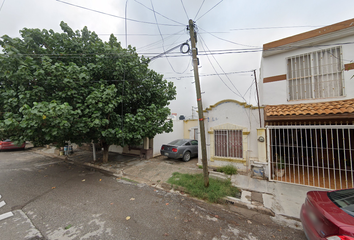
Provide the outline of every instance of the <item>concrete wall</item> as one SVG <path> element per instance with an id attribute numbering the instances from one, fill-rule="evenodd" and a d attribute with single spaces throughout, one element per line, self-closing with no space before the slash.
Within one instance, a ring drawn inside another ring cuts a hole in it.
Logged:
<path id="1" fill-rule="evenodd" d="M 153 156 L 155 156 L 160 155 L 160 151 L 161 145 L 168 143 L 176 139 L 186 138 L 184 136 L 185 132 L 184 131 L 184 126 L 191 127 L 196 123 L 194 122 L 198 123 L 198 121 L 194 121 L 188 120 L 185 124 L 183 120 L 173 120 L 173 131 L 170 133 L 164 133 L 156 135 L 154 139 L 150 139 L 149 144 L 151 149 L 152 147 L 153 149 Z M 132 149 L 130 151 L 128 146 L 123 147 L 115 145 L 111 145 L 109 148 L 109 152 L 113 152 L 128 154 L 140 155 L 140 150 Z M 188 128 L 187 130 L 188 134 L 189 134 Z"/>
<path id="2" fill-rule="evenodd" d="M 164 133 L 156 135 L 153 141 L 153 156 L 161 155 L 160 154 L 160 149 L 162 145 L 170 142 L 176 139 L 180 139 L 184 138 L 184 130 L 183 132 L 184 125 L 184 121 L 182 120 L 174 120 L 173 123 L 173 131 L 169 133 Z"/>
<path id="3" fill-rule="evenodd" d="M 123 152 L 123 147 L 115 145 L 110 145 L 109 147 L 109 151 L 112 152 L 114 152 L 122 154 Z"/>
<path id="4" fill-rule="evenodd" d="M 348 71 L 344 71 L 344 77 L 345 95 L 340 97 L 323 99 L 309 100 L 305 100 L 287 101 L 287 87 L 286 80 L 271 82 L 267 83 L 263 83 L 263 78 L 287 74 L 287 66 L 286 59 L 291 56 L 317 51 L 323 49 L 329 48 L 335 46 L 321 46 L 323 47 L 302 48 L 266 57 L 262 57 L 261 66 L 261 75 L 259 84 L 260 90 L 260 99 L 261 105 L 295 104 L 302 103 L 320 102 L 350 99 L 354 98 L 354 82 L 351 78 L 354 74 L 354 70 Z M 354 59 L 354 44 L 342 44 L 343 62 L 343 66 Z M 331 45 L 340 43 L 353 42 L 354 40 L 354 35 L 352 36 L 322 43 L 320 45 Z"/>
<path id="5" fill-rule="evenodd" d="M 259 119 L 259 114 L 258 109 L 253 108 L 250 106 L 246 106 L 233 100 L 224 100 L 206 109 L 208 110 L 204 114 L 205 119 L 207 151 L 208 165 L 216 167 L 231 164 L 235 165 L 240 171 L 247 171 L 249 168 L 250 161 L 258 161 L 258 140 L 257 129 L 260 128 Z M 243 159 L 231 159 L 216 157 L 214 155 L 214 129 L 242 129 L 243 133 Z M 201 164 L 201 155 L 200 153 L 198 163 Z M 263 109 L 261 109 L 261 116 L 263 120 Z M 201 147 L 199 144 L 199 152 L 201 152 Z"/>

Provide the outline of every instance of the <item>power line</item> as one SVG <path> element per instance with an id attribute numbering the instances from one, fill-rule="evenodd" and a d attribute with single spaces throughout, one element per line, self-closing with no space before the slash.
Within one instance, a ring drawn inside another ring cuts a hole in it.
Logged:
<path id="1" fill-rule="evenodd" d="M 210 9 L 197 19 L 194 21 L 197 21 L 204 16 L 209 12 L 212 10 L 218 5 L 222 2 L 224 1 L 222 0 L 220 1 Z"/>
<path id="2" fill-rule="evenodd" d="M 157 26 L 157 27 L 162 39 L 162 47 L 164 52 L 166 52 L 164 44 L 164 39 L 161 33 L 161 32 L 157 19 L 155 11 L 154 12 L 154 16 Z M 180 72 L 182 73 L 176 71 L 172 65 L 167 57 L 166 58 L 166 59 L 170 66 L 173 71 L 178 74 L 182 74 L 186 72 L 185 71 L 188 69 L 186 67 L 186 69 L 184 72 Z M 153 11 L 154 10 L 154 6 L 152 0 L 150 0 L 152 7 Z M 164 54 L 165 56 L 167 55 L 165 54 Z"/>
<path id="3" fill-rule="evenodd" d="M 60 0 L 55 0 L 55 1 L 72 6 L 83 9 L 94 12 L 109 16 L 125 20 L 125 18 L 123 17 L 111 14 L 100 11 L 85 7 L 77 5 Z M 127 20 L 140 23 L 156 25 L 156 23 L 144 21 L 134 19 L 126 18 L 126 20 Z M 161 23 L 160 25 L 169 26 L 179 26 L 181 25 L 165 24 Z"/>
<path id="4" fill-rule="evenodd" d="M 136 2 L 146 8 L 163 17 L 169 20 L 179 24 L 183 26 L 186 24 L 184 24 L 179 22 L 167 17 L 156 11 L 155 10 L 148 7 L 142 3 L 136 0 L 133 0 Z"/>
<path id="5" fill-rule="evenodd" d="M 183 44 L 180 44 L 168 50 L 163 52 L 163 53 L 158 54 L 158 55 L 153 57 L 150 59 L 151 61 L 155 59 L 161 57 L 159 56 L 165 55 L 170 52 L 178 48 L 181 48 Z"/>
<path id="6" fill-rule="evenodd" d="M 245 98 L 242 95 L 237 88 L 232 82 L 230 78 L 229 79 L 228 75 L 225 75 L 232 85 L 236 90 L 239 96 L 246 102 L 247 102 Z M 213 55 L 211 56 L 213 57 L 215 61 L 218 65 L 224 74 L 225 72 L 219 63 Z M 201 36 L 201 39 L 206 48 L 209 50 L 209 49 L 206 44 L 203 38 Z"/>
<path id="7" fill-rule="evenodd" d="M 186 10 L 184 5 L 183 0 L 181 0 L 181 3 L 183 7 L 185 13 L 187 17 L 187 20 L 189 20 L 189 18 Z"/>
<path id="8" fill-rule="evenodd" d="M 2 4 L 0 8 L 0 12 L 1 11 L 5 2 L 5 0 L 3 0 Z"/>
<path id="9" fill-rule="evenodd" d="M 264 52 L 282 50 L 288 50 L 304 48 L 312 48 L 325 47 L 345 45 L 354 44 L 354 42 L 341 42 L 343 43 L 328 44 L 322 45 L 300 46 L 293 45 L 285 47 L 275 47 L 271 49 L 264 50 L 261 48 L 239 49 L 212 50 L 206 51 L 199 51 L 198 55 L 205 56 L 219 55 L 228 54 L 249 53 L 258 52 Z M 59 53 L 55 54 L 51 53 L 52 54 L 40 54 L 30 53 L 26 54 L 18 53 L 9 55 L 5 53 L 1 54 L 0 55 L 8 57 L 16 57 L 23 56 L 38 57 L 49 56 L 61 58 L 79 58 L 92 57 L 98 55 L 108 57 L 116 56 L 129 55 L 129 53 L 105 53 L 97 52 L 95 53 L 78 53 L 66 54 L 68 53 L 63 54 Z M 167 58 L 178 57 L 184 57 L 189 55 L 182 54 L 180 55 L 166 55 Z M 152 53 L 136 52 L 140 55 L 156 55 L 161 53 Z M 168 53 L 171 54 L 181 54 L 179 53 Z M 348 61 L 350 60 L 345 60 Z"/>
<path id="10" fill-rule="evenodd" d="M 237 93 L 230 88 L 223 80 L 217 72 L 215 68 L 210 60 L 208 54 L 207 56 L 208 60 L 212 66 L 214 70 L 217 74 L 219 78 L 224 84 L 230 90 L 235 94 L 240 97 L 247 103 L 247 100 L 241 94 L 237 88 L 235 86 L 230 79 L 225 73 L 225 72 L 221 67 L 220 65 L 214 57 L 214 59 L 217 63 L 225 75 L 229 80 L 231 83 L 235 88 L 238 93 Z M 243 108 L 247 116 L 250 123 L 251 125 L 251 118 L 250 113 L 245 109 L 247 108 Z M 202 46 L 204 49 L 203 45 L 209 50 L 205 43 L 205 42 L 201 36 L 200 38 L 203 43 Z"/>
<path id="11" fill-rule="evenodd" d="M 206 0 L 203 0 L 203 1 L 196 14 L 194 19 L 196 19 L 205 1 Z"/>
<path id="12" fill-rule="evenodd" d="M 141 33 L 127 33 L 128 36 L 160 36 L 160 34 Z M 125 36 L 125 33 L 95 33 L 98 35 L 110 35 L 112 34 L 116 36 Z M 171 34 L 166 33 L 168 34 L 162 34 L 163 36 L 180 35 L 186 35 L 184 34 L 177 34 L 169 33 Z M 229 32 L 210 32 L 211 33 L 215 33 L 222 34 L 231 33 Z M 209 33 L 205 33 L 201 32 L 203 33 L 198 33 L 201 34 L 209 34 Z M 182 30 L 178 32 L 181 32 L 185 30 Z"/>
<path id="13" fill-rule="evenodd" d="M 182 32 L 185 31 L 183 30 L 185 29 L 181 30 L 173 34 L 168 35 L 168 37 L 164 38 L 162 39 L 164 40 L 159 40 L 152 43 L 144 46 L 139 49 L 145 49 L 153 46 L 160 43 L 165 40 L 167 40 L 167 39 L 177 35 Z M 159 36 L 161 36 L 160 33 Z"/>
<path id="14" fill-rule="evenodd" d="M 209 62 L 214 70 L 216 74 L 225 86 L 232 92 L 238 96 L 243 97 L 239 94 L 238 94 L 229 87 L 220 76 L 216 70 L 214 66 L 209 58 L 209 56 L 207 56 Z M 202 46 L 204 49 L 203 45 L 202 43 Z"/>
<path id="15" fill-rule="evenodd" d="M 253 86 L 255 82 L 253 80 L 250 85 L 246 91 L 245 92 L 243 96 L 244 98 L 247 93 L 251 88 Z M 251 90 L 250 93 L 251 95 Z M 250 100 L 249 99 L 249 101 L 250 101 Z"/>
<path id="16" fill-rule="evenodd" d="M 270 49 L 264 50 L 262 49 L 264 48 L 256 48 L 244 49 L 238 50 L 240 49 L 229 50 L 231 51 L 223 50 L 211 50 L 209 53 L 205 51 L 200 51 L 198 55 L 218 55 L 231 54 L 246 53 L 265 52 L 283 50 L 290 50 L 299 49 L 325 47 L 336 46 L 354 44 L 354 42 L 347 42 L 343 43 L 330 44 L 322 45 L 301 46 L 292 45 L 284 47 L 275 47 Z M 182 57 L 186 55 L 176 55 L 174 56 L 166 56 L 170 58 L 173 57 Z M 347 60 L 345 61 L 349 61 L 351 60 Z"/>
<path id="17" fill-rule="evenodd" d="M 205 30 L 200 27 L 200 29 L 213 36 L 218 39 L 231 43 L 242 46 L 250 47 L 254 47 L 256 46 L 247 45 L 238 43 L 222 38 L 215 35 Z"/>
<path id="18" fill-rule="evenodd" d="M 220 75 L 224 75 L 241 74 L 253 72 L 253 70 L 244 70 L 246 71 L 230 72 L 223 73 L 209 74 L 201 74 L 198 76 L 202 77 L 206 77 Z M 163 79 L 178 79 L 176 80 L 187 78 L 194 78 L 194 76 L 182 76 L 178 77 L 168 77 Z"/>

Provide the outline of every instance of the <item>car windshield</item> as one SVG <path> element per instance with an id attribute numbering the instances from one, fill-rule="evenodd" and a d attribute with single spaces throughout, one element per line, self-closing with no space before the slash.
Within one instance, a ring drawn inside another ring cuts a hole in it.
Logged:
<path id="1" fill-rule="evenodd" d="M 187 142 L 188 141 L 181 139 L 177 139 L 179 140 L 175 140 L 169 143 L 169 145 L 180 146 Z"/>
<path id="2" fill-rule="evenodd" d="M 328 192 L 328 196 L 332 202 L 333 202 L 344 211 L 353 217 L 354 217 L 354 189 L 345 189 L 343 190 L 336 191 L 330 192 Z"/>

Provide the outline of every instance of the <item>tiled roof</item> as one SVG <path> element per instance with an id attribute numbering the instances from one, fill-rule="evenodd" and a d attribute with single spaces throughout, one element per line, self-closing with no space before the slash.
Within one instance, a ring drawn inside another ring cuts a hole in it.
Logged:
<path id="1" fill-rule="evenodd" d="M 337 114 L 350 113 L 354 113 L 354 99 L 348 99 L 350 100 L 334 101 L 329 102 L 309 103 L 302 104 L 286 105 L 269 105 L 265 107 L 265 112 L 266 116 L 278 116 L 301 115 L 320 115 Z"/>

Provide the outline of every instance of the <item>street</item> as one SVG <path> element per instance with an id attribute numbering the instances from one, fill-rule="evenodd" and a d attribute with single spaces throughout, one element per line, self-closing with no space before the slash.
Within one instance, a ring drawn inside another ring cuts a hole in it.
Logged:
<path id="1" fill-rule="evenodd" d="M 9 240 L 16 239 L 216 239 L 246 239 L 251 240 L 262 239 L 292 239 L 297 240 L 306 239 L 302 231 L 297 230 L 279 225 L 272 221 L 269 216 L 241 208 L 235 213 L 224 209 L 218 205 L 203 202 L 175 193 L 171 193 L 133 182 L 108 175 L 66 162 L 60 159 L 39 155 L 27 149 L 23 151 L 14 151 L 0 152 L 0 217 L 0 233 L 1 239 Z"/>

